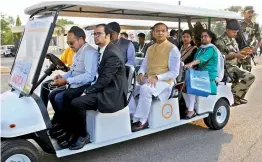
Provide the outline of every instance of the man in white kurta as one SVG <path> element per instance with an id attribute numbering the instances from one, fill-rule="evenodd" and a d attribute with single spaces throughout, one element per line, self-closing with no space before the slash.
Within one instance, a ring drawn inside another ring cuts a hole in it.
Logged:
<path id="1" fill-rule="evenodd" d="M 144 59 L 142 64 L 138 73 L 138 81 L 141 85 L 137 87 L 135 94 L 140 94 L 137 107 L 135 108 L 130 107 L 130 112 L 133 119 L 132 130 L 133 132 L 141 130 L 147 128 L 148 124 L 147 120 L 149 115 L 153 96 L 158 97 L 162 101 L 167 100 L 169 97 L 175 80 L 179 74 L 180 63 L 180 59 L 181 55 L 177 47 L 171 43 L 167 40 L 168 32 L 168 27 L 162 23 L 157 23 L 153 28 L 153 35 L 156 39 L 156 43 L 148 48 L 145 59 Z"/>

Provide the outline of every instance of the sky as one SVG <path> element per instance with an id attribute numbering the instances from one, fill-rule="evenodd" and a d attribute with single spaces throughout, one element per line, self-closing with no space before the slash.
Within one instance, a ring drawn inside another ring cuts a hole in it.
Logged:
<path id="1" fill-rule="evenodd" d="M 181 0 L 181 5 L 185 6 L 198 7 L 211 9 L 215 9 L 217 10 L 227 8 L 233 5 L 238 5 L 243 6 L 250 5 L 254 6 L 255 10 L 255 12 L 259 15 L 256 20 L 260 25 L 261 27 L 262 23 L 262 7 L 261 2 L 258 1 L 260 0 Z M 28 20 L 29 16 L 24 14 L 24 9 L 28 7 L 38 3 L 42 1 L 40 0 L 22 0 L 24 1 L 18 0 L 8 0 L 6 1 L 0 5 L 0 12 L 14 17 L 15 19 L 18 14 L 20 16 L 22 23 L 22 24 L 26 24 L 27 20 Z M 67 18 L 73 20 L 76 24 L 80 25 L 84 25 L 84 22 L 78 19 L 74 18 Z M 163 3 L 163 0 L 142 0 L 144 1 L 160 3 Z M 173 0 L 168 3 L 174 4 L 178 4 L 178 0 Z M 169 1 L 165 1 L 166 4 Z"/>

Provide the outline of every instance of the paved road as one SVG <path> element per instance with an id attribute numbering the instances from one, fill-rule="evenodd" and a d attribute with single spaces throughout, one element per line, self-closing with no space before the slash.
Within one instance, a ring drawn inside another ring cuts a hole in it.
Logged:
<path id="1" fill-rule="evenodd" d="M 260 86 L 262 83 L 262 57 L 258 59 L 259 65 L 252 71 L 256 76 L 256 80 L 247 97 L 249 101 L 248 104 L 231 108 L 231 116 L 228 125 L 222 130 L 216 131 L 212 131 L 206 128 L 202 122 L 200 121 L 171 129 L 151 135 L 125 142 L 109 146 L 91 151 L 70 156 L 58 159 L 53 155 L 51 155 L 41 152 L 41 158 L 43 162 L 262 162 L 262 99 L 262 86 Z"/>

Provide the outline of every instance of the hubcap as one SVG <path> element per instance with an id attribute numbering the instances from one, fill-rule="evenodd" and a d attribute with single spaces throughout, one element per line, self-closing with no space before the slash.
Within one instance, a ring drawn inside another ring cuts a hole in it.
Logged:
<path id="1" fill-rule="evenodd" d="M 216 119 L 219 124 L 221 124 L 226 120 L 227 114 L 227 110 L 225 106 L 220 106 L 222 107 L 219 107 L 216 115 Z"/>
<path id="2" fill-rule="evenodd" d="M 17 154 L 13 155 L 6 160 L 5 162 L 31 162 L 31 161 L 26 155 L 20 154 Z"/>

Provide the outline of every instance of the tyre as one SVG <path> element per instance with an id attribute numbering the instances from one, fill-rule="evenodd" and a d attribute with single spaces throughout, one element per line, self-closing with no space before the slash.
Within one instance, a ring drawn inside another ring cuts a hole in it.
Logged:
<path id="1" fill-rule="evenodd" d="M 225 127 L 225 126 L 228 122 L 230 115 L 230 106 L 228 102 L 224 99 L 220 99 L 215 105 L 214 109 L 212 114 L 211 114 L 206 118 L 204 120 L 204 124 L 205 122 L 206 126 L 213 130 L 219 130 Z"/>
<path id="2" fill-rule="evenodd" d="M 38 162 L 39 152 L 33 144 L 26 140 L 22 139 L 16 139 L 12 140 L 3 140 L 1 144 L 1 162 L 18 162 L 16 161 L 25 162 Z"/>

